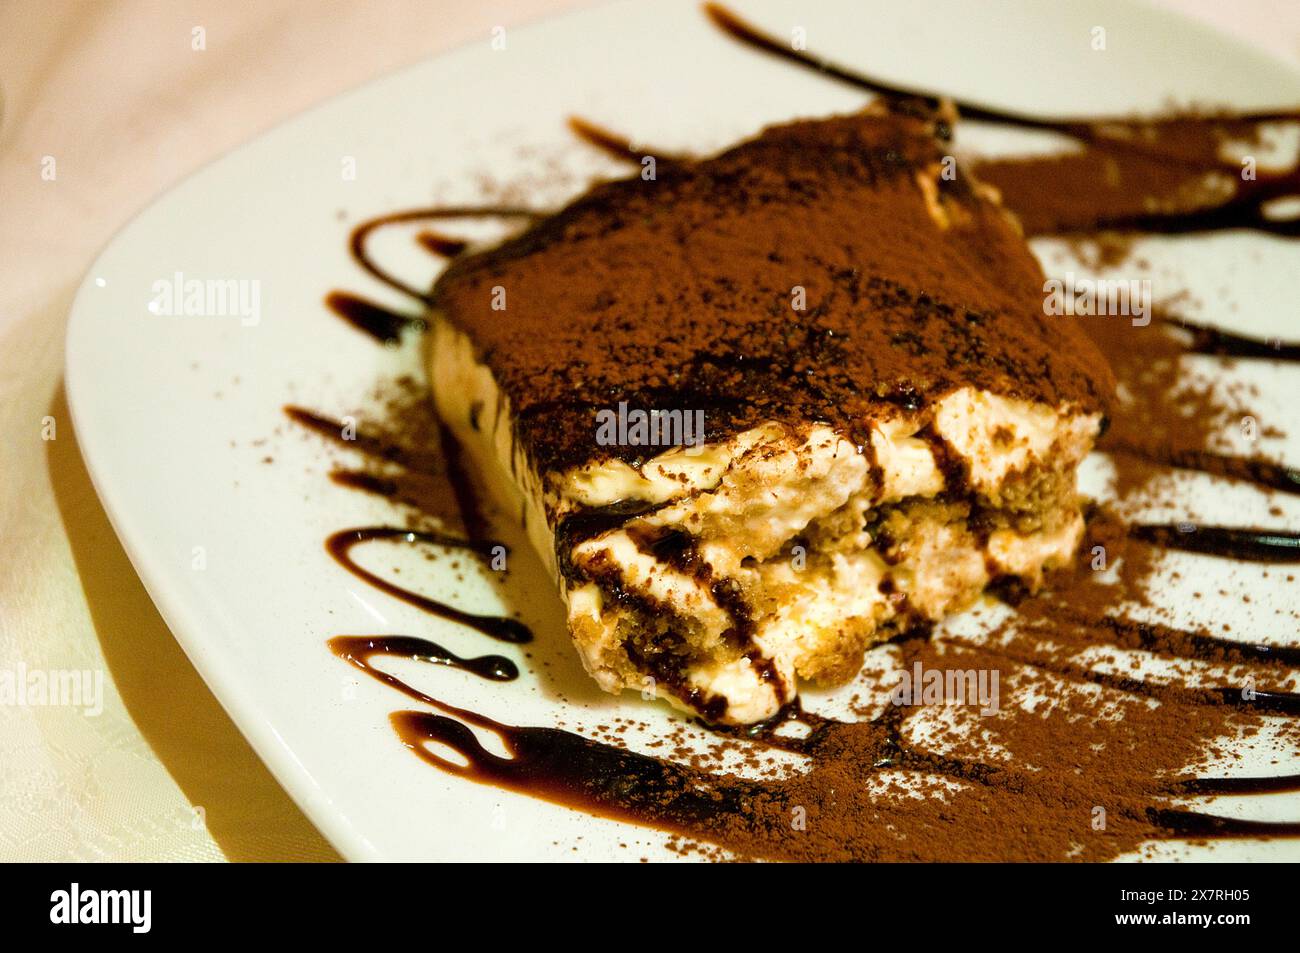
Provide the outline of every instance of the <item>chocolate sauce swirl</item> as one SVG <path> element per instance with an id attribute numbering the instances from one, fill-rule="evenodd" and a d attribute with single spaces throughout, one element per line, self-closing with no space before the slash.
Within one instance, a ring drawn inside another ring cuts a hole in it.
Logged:
<path id="1" fill-rule="evenodd" d="M 431 229 L 427 229 L 417 234 L 416 241 L 430 253 L 440 257 L 453 258 L 463 253 L 468 246 L 468 242 L 449 236 L 444 235 Z"/>
<path id="2" fill-rule="evenodd" d="M 788 41 L 765 33 L 721 4 L 708 2 L 703 5 L 704 13 L 724 33 L 744 45 L 817 73 L 829 79 L 905 104 L 913 104 L 930 112 L 937 112 L 945 100 L 953 103 L 964 118 L 1010 126 L 1056 132 L 1084 139 L 1093 139 L 1102 131 L 1098 128 L 1114 124 L 1118 120 L 1105 118 L 1084 119 L 1037 116 L 998 108 L 943 94 L 892 84 L 793 47 Z M 1293 109 L 1279 109 L 1235 114 L 1232 118 L 1250 122 L 1263 122 L 1295 119 L 1300 113 Z"/>
<path id="3" fill-rule="evenodd" d="M 1300 344 L 1274 339 L 1263 340 L 1174 317 L 1165 317 L 1164 321 L 1188 335 L 1187 351 L 1194 353 L 1230 357 L 1251 358 L 1291 362 L 1300 361 Z"/>
<path id="4" fill-rule="evenodd" d="M 328 308 L 355 328 L 385 344 L 398 342 L 405 330 L 422 331 L 425 326 L 424 320 L 414 316 L 406 315 L 348 292 L 332 291 L 325 297 L 325 303 Z"/>
<path id="5" fill-rule="evenodd" d="M 336 655 L 376 677 L 383 676 L 369 664 L 374 656 L 391 656 L 443 665 L 466 671 L 491 681 L 512 681 L 518 678 L 519 670 L 513 660 L 501 655 L 485 655 L 472 658 L 462 658 L 439 644 L 418 637 L 401 635 L 343 636 L 332 637 L 327 644 Z"/>
<path id="6" fill-rule="evenodd" d="M 351 552 L 356 546 L 375 541 L 383 541 L 466 550 L 482 556 L 492 556 L 498 544 L 483 540 L 467 540 L 443 534 L 396 527 L 377 526 L 346 529 L 332 534 L 326 541 L 326 549 L 335 560 L 352 574 L 384 593 L 439 617 L 468 626 L 492 638 L 513 643 L 528 643 L 533 637 L 529 629 L 516 619 L 468 613 L 442 602 L 398 585 L 360 566 L 352 557 Z"/>
<path id="7" fill-rule="evenodd" d="M 1200 526 L 1190 523 L 1160 525 L 1144 524 L 1131 527 L 1130 534 L 1135 538 L 1167 548 L 1248 561 L 1276 563 L 1300 562 L 1300 534 L 1277 530 L 1212 526 Z"/>
<path id="8" fill-rule="evenodd" d="M 399 224 L 445 219 L 488 218 L 525 219 L 530 221 L 544 214 L 533 210 L 515 207 L 448 206 L 405 210 L 382 215 L 363 221 L 353 229 L 349 239 L 349 247 L 354 261 L 375 278 L 390 287 L 420 302 L 429 303 L 429 295 L 396 277 L 378 265 L 368 251 L 367 244 L 369 237 L 377 230 Z"/>

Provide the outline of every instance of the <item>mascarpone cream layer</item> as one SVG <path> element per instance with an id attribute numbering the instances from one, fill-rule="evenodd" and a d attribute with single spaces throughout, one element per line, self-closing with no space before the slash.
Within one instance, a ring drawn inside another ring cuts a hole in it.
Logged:
<path id="1" fill-rule="evenodd" d="M 555 576 L 567 606 L 570 629 L 585 666 L 604 690 L 652 692 L 691 712 L 694 697 L 726 699 L 724 722 L 749 723 L 775 715 L 801 677 L 832 682 L 852 676 L 878 629 L 903 613 L 934 620 L 965 605 L 997 575 L 1019 576 L 1034 586 L 1046 568 L 1070 562 L 1084 530 L 1076 507 L 1031 534 L 1003 527 L 980 539 L 961 522 L 919 522 L 902 555 L 887 560 L 864 527 L 873 510 L 961 490 L 997 505 L 1014 482 L 1043 467 L 1068 476 L 1091 448 L 1101 417 L 966 388 L 952 392 L 923 414 L 902 413 L 869 423 L 869 450 L 825 426 L 794 428 L 772 421 L 703 448 L 669 448 L 639 467 L 599 454 L 593 421 L 593 460 L 563 472 L 538 473 L 516 440 L 509 404 L 465 334 L 436 312 L 432 322 L 430 369 L 438 412 L 475 461 L 494 495 L 523 519 L 531 543 Z M 643 549 L 625 527 L 576 543 L 569 557 L 578 569 L 599 566 L 604 577 L 615 572 L 620 588 L 657 607 L 703 649 L 675 685 L 664 685 L 633 663 L 623 645 L 639 624 L 638 610 L 593 583 L 559 576 L 554 531 L 572 513 L 631 501 L 655 508 L 634 521 L 639 532 L 678 532 L 691 537 L 708 577 L 674 568 Z M 748 654 L 727 643 L 733 617 L 717 603 L 711 583 L 735 582 L 754 611 Z M 962 487 L 948 486 L 954 467 L 964 475 Z M 770 665 L 756 665 L 753 649 Z"/>

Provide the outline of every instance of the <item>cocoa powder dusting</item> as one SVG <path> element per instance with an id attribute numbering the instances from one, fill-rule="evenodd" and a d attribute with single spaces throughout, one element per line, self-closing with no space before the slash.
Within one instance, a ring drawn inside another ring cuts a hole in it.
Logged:
<path id="1" fill-rule="evenodd" d="M 1104 408 L 1114 388 L 1109 369 L 1071 320 L 1043 314 L 1041 270 L 1007 214 L 961 176 L 943 176 L 946 146 L 923 120 L 868 110 L 856 115 L 777 126 L 713 159 L 665 162 L 652 180 L 641 177 L 600 185 L 581 199 L 498 248 L 454 261 L 433 288 L 433 305 L 470 337 L 515 411 L 518 436 L 542 470 L 583 462 L 600 453 L 636 454 L 636 448 L 598 448 L 593 441 L 596 411 L 626 400 L 635 406 L 702 409 L 709 440 L 722 438 L 766 420 L 827 423 L 857 434 L 864 421 L 918 409 L 964 385 L 1055 405 L 1070 401 L 1088 412 Z"/>

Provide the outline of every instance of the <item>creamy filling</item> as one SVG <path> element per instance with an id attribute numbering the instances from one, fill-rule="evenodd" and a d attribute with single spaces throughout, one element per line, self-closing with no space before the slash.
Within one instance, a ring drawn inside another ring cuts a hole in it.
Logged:
<path id="1" fill-rule="evenodd" d="M 825 425 L 794 428 L 772 421 L 700 449 L 670 449 L 637 468 L 616 459 L 595 459 L 565 472 L 538 474 L 515 438 L 509 406 L 466 336 L 435 314 L 430 369 L 439 412 L 488 477 L 493 491 L 524 519 L 531 542 L 558 578 L 575 644 L 588 671 L 606 691 L 645 691 L 716 722 L 749 723 L 770 717 L 795 696 L 799 678 L 831 684 L 855 675 L 866 647 L 906 627 L 933 622 L 970 604 L 989 583 L 1005 575 L 1036 588 L 1045 570 L 1069 562 L 1084 528 L 1074 490 L 1074 471 L 1097 435 L 1101 417 L 967 389 L 954 390 L 926 413 L 902 413 L 869 424 L 870 446 L 860 448 Z M 572 515 L 630 503 L 645 513 L 588 538 L 557 543 L 557 530 Z"/>

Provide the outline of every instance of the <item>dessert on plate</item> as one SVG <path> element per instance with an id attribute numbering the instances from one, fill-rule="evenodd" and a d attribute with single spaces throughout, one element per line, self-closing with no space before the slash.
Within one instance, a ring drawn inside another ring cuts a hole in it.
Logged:
<path id="1" fill-rule="evenodd" d="M 990 584 L 1010 581 L 1032 590 L 1074 557 L 1084 530 L 1074 473 L 1101 430 L 1114 382 L 1106 362 L 1070 317 L 1045 313 L 1042 271 L 995 191 L 973 180 L 948 154 L 944 121 L 875 108 L 854 115 L 780 125 L 711 159 L 649 162 L 635 178 L 603 184 L 512 240 L 455 259 L 432 290 L 430 368 L 438 411 L 556 575 L 575 644 L 586 668 L 604 690 L 650 692 L 714 723 L 745 724 L 768 719 L 796 697 L 800 680 L 834 685 L 855 675 L 866 647 L 966 607 Z"/>

